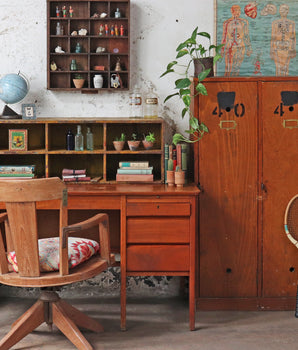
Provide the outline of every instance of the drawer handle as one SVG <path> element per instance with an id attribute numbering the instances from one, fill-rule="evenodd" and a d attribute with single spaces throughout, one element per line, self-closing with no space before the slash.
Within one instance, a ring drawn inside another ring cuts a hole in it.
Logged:
<path id="1" fill-rule="evenodd" d="M 159 209 L 159 205 L 157 205 L 157 209 Z"/>
<path id="2" fill-rule="evenodd" d="M 232 120 L 224 120 L 220 121 L 219 125 L 220 129 L 225 129 L 227 130 L 236 129 L 237 124 L 236 121 Z"/>

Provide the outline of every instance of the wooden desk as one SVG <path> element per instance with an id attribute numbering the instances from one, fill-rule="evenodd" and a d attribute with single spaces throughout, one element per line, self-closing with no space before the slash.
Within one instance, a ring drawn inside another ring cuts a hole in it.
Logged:
<path id="1" fill-rule="evenodd" d="M 197 208 L 199 189 L 193 185 L 188 185 L 180 189 L 163 185 L 148 184 L 144 185 L 124 184 L 91 185 L 80 184 L 68 186 L 68 209 L 73 210 L 87 209 L 104 210 L 120 210 L 120 215 L 121 299 L 121 329 L 126 330 L 126 276 L 148 276 L 152 275 L 169 276 L 189 276 L 189 320 L 190 330 L 195 330 L 195 296 L 197 257 Z M 40 206 L 39 210 L 48 208 Z"/>

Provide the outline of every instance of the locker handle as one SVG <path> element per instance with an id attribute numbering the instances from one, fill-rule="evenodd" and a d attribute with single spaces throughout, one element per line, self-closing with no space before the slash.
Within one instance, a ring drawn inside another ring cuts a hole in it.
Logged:
<path id="1" fill-rule="evenodd" d="M 287 120 L 283 120 L 283 127 L 286 128 L 292 129 L 294 128 L 298 128 L 298 119 L 285 119 Z"/>
<path id="2" fill-rule="evenodd" d="M 224 120 L 220 121 L 219 125 L 220 129 L 224 129 L 228 130 L 232 129 L 236 129 L 237 123 L 235 120 Z"/>

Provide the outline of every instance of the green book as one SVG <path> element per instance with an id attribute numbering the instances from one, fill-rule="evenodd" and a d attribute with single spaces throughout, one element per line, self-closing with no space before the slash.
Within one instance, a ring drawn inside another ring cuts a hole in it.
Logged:
<path id="1" fill-rule="evenodd" d="M 167 180 L 167 172 L 168 168 L 169 152 L 169 145 L 167 144 L 165 144 L 164 149 L 164 181 L 166 184 Z"/>
<path id="2" fill-rule="evenodd" d="M 34 177 L 34 174 L 26 173 L 0 173 L 0 177 Z"/>

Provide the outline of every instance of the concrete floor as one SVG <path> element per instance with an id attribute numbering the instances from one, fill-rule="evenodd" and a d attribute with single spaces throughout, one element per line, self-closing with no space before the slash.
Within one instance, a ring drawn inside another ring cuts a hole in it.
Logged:
<path id="1" fill-rule="evenodd" d="M 120 332 L 120 307 L 118 298 L 99 298 L 101 299 L 77 300 L 68 300 L 75 306 L 101 322 L 105 329 L 104 333 L 97 334 L 87 331 L 82 331 L 95 350 L 152 350 L 249 350 L 269 350 L 293 350 L 298 348 L 298 320 L 294 316 L 294 312 L 264 311 L 257 312 L 237 311 L 197 311 L 197 330 L 192 332 L 188 331 L 188 306 L 185 300 L 174 298 L 170 299 L 162 298 L 128 300 L 127 311 L 127 332 Z M 76 348 L 55 328 L 51 333 L 43 324 L 11 349 L 19 349 L 70 350 Z M 0 303 L 0 339 L 7 333 L 12 323 L 32 304 L 33 300 L 14 298 L 9 299 L 1 298 Z"/>

